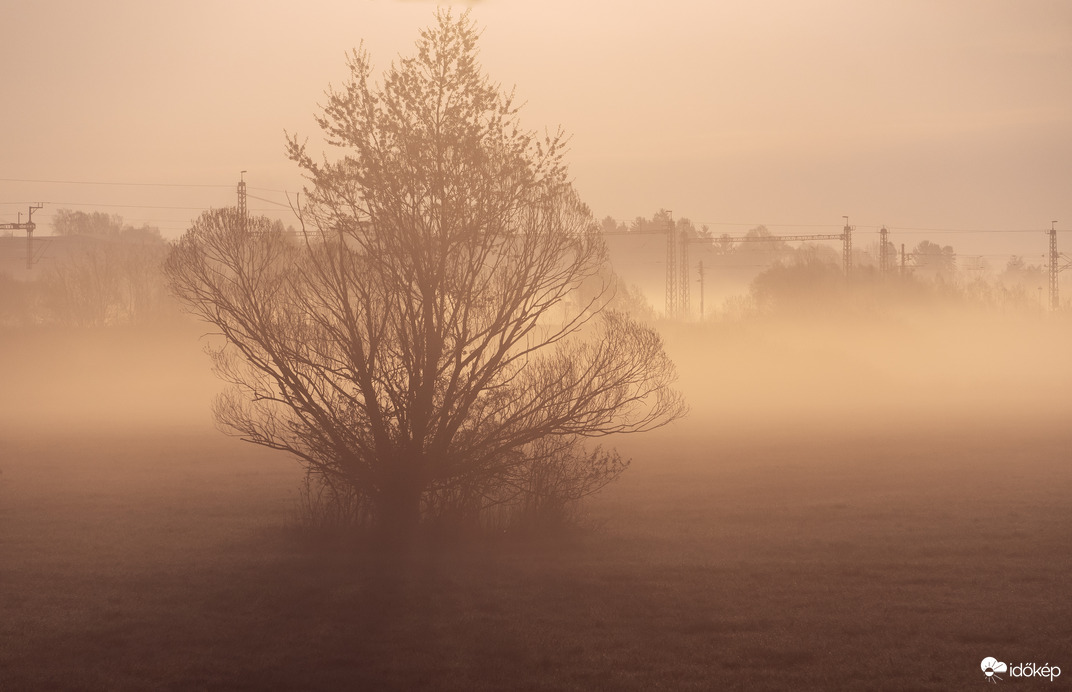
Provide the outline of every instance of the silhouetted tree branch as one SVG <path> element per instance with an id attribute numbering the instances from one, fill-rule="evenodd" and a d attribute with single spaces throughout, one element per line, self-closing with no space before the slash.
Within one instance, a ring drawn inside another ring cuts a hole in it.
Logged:
<path id="1" fill-rule="evenodd" d="M 626 464 L 612 452 L 585 450 L 583 439 L 658 427 L 683 414 L 682 398 L 669 387 L 675 373 L 657 334 L 627 316 L 604 309 L 611 296 L 605 288 L 579 301 L 581 284 L 598 276 L 606 254 L 594 222 L 567 180 L 562 133 L 539 137 L 520 128 L 512 98 L 487 80 L 476 63 L 476 32 L 466 15 L 438 14 L 436 26 L 421 33 L 416 55 L 388 68 L 379 87 L 371 82 L 371 65 L 363 51 L 351 55 L 349 82 L 330 93 L 318 123 L 341 158 L 317 162 L 297 138 L 289 139 L 289 154 L 311 181 L 302 218 L 305 239 L 296 242 L 261 218 L 241 220 L 233 209 L 205 212 L 176 246 L 165 268 L 174 291 L 196 315 L 218 327 L 227 344 L 214 354 L 216 370 L 234 386 L 215 406 L 219 422 L 251 442 L 292 453 L 329 483 L 350 487 L 367 499 L 379 524 L 393 530 L 407 530 L 424 514 L 452 511 L 477 515 L 489 506 L 552 494 L 559 502 L 583 497 L 618 476 Z"/>

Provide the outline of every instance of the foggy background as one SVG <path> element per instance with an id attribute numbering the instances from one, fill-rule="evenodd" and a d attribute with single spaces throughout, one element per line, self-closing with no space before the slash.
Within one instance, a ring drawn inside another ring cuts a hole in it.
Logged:
<path id="1" fill-rule="evenodd" d="M 691 316 L 663 320 L 666 238 L 660 235 L 606 237 L 623 305 L 660 330 L 690 415 L 649 435 L 609 438 L 633 465 L 584 509 L 582 532 L 565 540 L 421 555 L 411 572 L 291 531 L 301 467 L 287 456 L 227 438 L 214 427 L 210 406 L 222 386 L 203 351 L 209 329 L 179 312 L 156 278 L 133 281 L 206 208 L 234 205 L 239 171 L 246 171 L 250 212 L 295 225 L 287 200 L 303 183 L 284 153 L 284 131 L 316 139 L 315 106 L 346 74 L 344 55 L 362 39 L 378 65 L 408 52 L 435 9 L 427 2 L 254 3 L 6 2 L 1 12 L 0 223 L 25 222 L 27 204 L 45 203 L 34 218 L 41 265 L 24 270 L 24 232 L 0 233 L 0 687 L 91 688 L 338 688 L 358 681 L 404 689 L 436 683 L 497 690 L 535 679 L 552 686 L 689 687 L 949 689 L 979 680 L 983 656 L 1071 666 L 1067 577 L 1070 559 L 1071 272 L 1064 273 L 1062 310 L 1050 311 L 1044 265 L 1051 219 L 1067 255 L 1072 207 L 1072 4 L 1060 1 L 641 3 L 487 0 L 472 4 L 485 71 L 518 91 L 524 125 L 571 131 L 570 172 L 597 222 L 618 228 L 665 210 L 712 235 L 840 233 L 846 214 L 855 231 L 857 277 L 815 287 L 773 282 L 774 270 L 825 258 L 830 275 L 841 273 L 839 241 L 716 254 L 706 243 L 691 246 Z M 875 272 L 877 230 L 885 224 L 897 249 L 930 240 L 957 257 L 949 271 L 915 263 L 880 282 Z M 102 214 L 113 230 L 94 247 L 50 238 L 61 210 Z M 62 268 L 119 280 L 120 297 L 73 302 Z M 707 262 L 705 319 L 700 321 L 696 263 Z"/>
<path id="2" fill-rule="evenodd" d="M 480 57 L 492 78 L 516 87 L 529 127 L 563 127 L 574 135 L 569 158 L 578 189 L 595 214 L 627 220 L 663 208 L 731 234 L 764 223 L 775 232 L 803 232 L 812 225 L 837 231 L 845 214 L 862 233 L 885 224 L 913 245 L 922 238 L 948 233 L 960 252 L 1042 254 L 1049 220 L 1072 220 L 1068 191 L 1072 186 L 1072 91 L 1072 8 L 1064 1 L 841 1 L 726 3 L 664 2 L 660 3 L 560 2 L 522 3 L 490 0 L 471 5 L 472 16 L 483 29 Z M 43 231 L 57 207 L 120 213 L 133 224 L 150 223 L 175 238 L 201 209 L 232 204 L 239 171 L 246 170 L 253 211 L 289 219 L 284 191 L 297 192 L 303 182 L 283 154 L 283 130 L 316 138 L 312 115 L 327 86 L 345 77 L 344 55 L 362 40 L 381 67 L 414 44 L 413 27 L 425 25 L 435 6 L 426 2 L 316 2 L 303 4 L 197 1 L 174 6 L 128 2 L 21 2 L 5 3 L 0 90 L 9 105 L 0 114 L 4 154 L 0 185 L 0 222 L 14 222 L 29 202 L 47 203 L 35 217 Z M 175 187 L 71 185 L 28 181 L 81 181 L 179 185 Z"/>

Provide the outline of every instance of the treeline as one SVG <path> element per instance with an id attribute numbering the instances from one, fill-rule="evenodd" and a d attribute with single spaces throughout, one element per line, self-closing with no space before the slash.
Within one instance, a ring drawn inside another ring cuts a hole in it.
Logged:
<path id="1" fill-rule="evenodd" d="M 140 323 L 163 319 L 175 313 L 164 285 L 161 267 L 169 246 L 156 227 L 145 225 L 137 227 L 124 223 L 121 216 L 61 209 L 53 216 L 53 238 L 38 238 L 41 254 L 31 279 L 25 282 L 0 272 L 0 325 L 58 324 L 70 326 L 98 326 Z"/>
<path id="2" fill-rule="evenodd" d="M 162 240 L 159 228 L 144 224 L 140 227 L 125 224 L 121 216 L 99 212 L 89 213 L 64 209 L 58 209 L 53 216 L 52 225 L 53 235 L 64 237 L 82 236 L 96 238 L 119 240 L 127 242 L 158 242 Z"/>
<path id="3" fill-rule="evenodd" d="M 755 241 L 734 242 L 728 234 L 713 235 L 709 228 L 661 209 L 649 218 L 638 217 L 628 224 L 606 217 L 599 224 L 604 233 L 616 235 L 663 233 L 670 224 L 695 242 L 689 271 L 696 274 L 701 260 L 707 264 L 706 318 L 738 319 L 768 314 L 813 314 L 825 312 L 868 312 L 895 306 L 962 305 L 1001 311 L 1039 311 L 1048 302 L 1046 268 L 1012 255 L 999 269 L 977 258 L 958 258 L 953 246 L 922 240 L 907 253 L 903 270 L 899 249 L 888 243 L 891 270 L 883 277 L 878 268 L 879 243 L 863 244 L 863 234 L 857 235 L 852 280 L 845 281 L 841 251 L 828 243 L 789 243 L 778 239 L 764 226 L 753 227 L 745 235 Z M 0 270 L 0 325 L 55 324 L 80 327 L 147 323 L 175 318 L 177 309 L 167 290 L 161 269 L 170 247 L 156 227 L 127 225 L 121 216 L 61 209 L 54 214 L 51 238 L 46 260 L 36 267 L 32 281 L 18 280 Z M 651 321 L 657 312 L 632 277 L 607 267 L 598 280 L 582 286 L 578 301 L 608 287 L 614 297 L 610 307 Z M 699 283 L 692 280 L 692 317 L 699 316 Z M 734 269 L 736 262 L 743 262 L 754 269 Z"/>
<path id="4" fill-rule="evenodd" d="M 810 314 L 825 312 L 879 312 L 892 308 L 961 307 L 987 311 L 1016 312 L 1038 312 L 1048 306 L 1048 295 L 1042 295 L 1047 283 L 1044 267 L 1029 264 L 1020 256 L 1011 256 L 1000 271 L 976 263 L 966 268 L 957 268 L 951 248 L 941 248 L 936 252 L 929 252 L 927 240 L 915 249 L 915 263 L 903 268 L 896 262 L 884 276 L 874 264 L 856 264 L 848 282 L 836 251 L 815 252 L 813 248 L 801 247 L 794 254 L 777 260 L 753 279 L 745 295 L 728 299 L 720 306 L 726 316 Z"/>
<path id="5" fill-rule="evenodd" d="M 661 209 L 650 217 L 638 217 L 627 224 L 606 216 L 599 225 L 614 245 L 619 266 L 627 268 L 621 280 L 627 284 L 636 280 L 645 264 L 649 298 L 657 300 L 663 288 L 651 282 L 652 267 L 664 263 L 661 249 L 652 257 L 652 243 L 623 243 L 612 238 L 637 234 L 660 234 L 671 226 L 690 239 L 689 263 L 692 319 L 700 316 L 700 263 L 705 264 L 705 318 L 736 319 L 768 314 L 814 314 L 826 312 L 872 312 L 895 307 L 916 308 L 958 306 L 997 311 L 1035 312 L 1048 307 L 1048 278 L 1045 267 L 1014 255 L 996 263 L 982 257 L 958 256 L 954 247 L 924 239 L 906 249 L 902 259 L 901 247 L 887 241 L 888 272 L 880 273 L 881 240 L 870 234 L 854 233 L 852 277 L 846 281 L 841 244 L 836 241 L 814 242 L 786 242 L 763 226 L 752 227 L 743 235 L 750 240 L 736 241 L 727 233 L 718 235 L 686 218 L 672 219 L 670 212 Z"/>
<path id="6" fill-rule="evenodd" d="M 600 227 L 603 232 L 613 234 L 644 233 L 664 233 L 668 227 L 672 226 L 690 238 L 711 238 L 711 230 L 706 226 L 697 227 L 690 219 L 684 217 L 674 220 L 670 211 L 661 208 L 650 219 L 639 215 L 631 223 L 620 222 L 609 216 L 605 217 L 600 223 Z"/>

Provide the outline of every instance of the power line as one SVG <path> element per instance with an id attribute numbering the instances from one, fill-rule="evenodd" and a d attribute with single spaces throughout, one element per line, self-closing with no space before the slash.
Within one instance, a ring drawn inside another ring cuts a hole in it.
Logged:
<path id="1" fill-rule="evenodd" d="M 159 183 L 133 182 L 0 178 L 1 182 L 15 182 L 53 184 L 68 184 L 114 186 L 170 187 L 177 188 L 230 188 L 232 185 L 218 184 Z M 941 234 L 954 234 L 1045 233 L 1046 229 L 977 229 L 922 227 L 904 227 L 887 225 L 891 232 L 923 232 Z M 830 228 L 834 224 L 778 223 L 750 223 L 719 221 L 691 221 L 695 224 L 710 226 L 785 228 Z M 205 207 L 191 207 L 61 202 L 47 202 L 56 205 L 183 210 L 203 210 Z M 264 198 L 248 195 L 253 199 L 289 209 L 291 205 Z M 251 186 L 247 189 L 286 195 L 288 191 Z M 615 231 L 607 234 L 631 235 L 649 232 L 628 230 L 624 232 Z M 16 202 L 0 202 L 0 205 L 25 206 L 25 200 Z M 624 219 L 614 219 L 628 226 L 634 220 Z M 660 230 L 651 233 L 663 234 L 666 230 Z M 265 209 L 252 209 L 249 211 L 269 211 Z"/>
<path id="2" fill-rule="evenodd" d="M 11 182 L 45 184 L 66 184 L 123 187 L 127 186 L 148 187 L 197 188 L 230 188 L 232 185 L 222 184 L 165 183 L 140 182 L 102 181 L 68 180 L 28 179 L 10 178 L 0 178 L 0 182 Z M 286 195 L 288 191 L 269 188 L 251 187 L 247 189 Z M 0 202 L 0 204 L 25 204 L 22 202 Z"/>
<path id="3" fill-rule="evenodd" d="M 923 232 L 941 234 L 977 234 L 984 233 L 988 234 L 995 233 L 1045 233 L 1044 229 L 949 229 L 906 227 L 896 227 L 890 226 L 891 233 L 895 231 L 900 232 Z"/>
<path id="4" fill-rule="evenodd" d="M 886 225 L 891 233 L 897 232 L 947 234 L 989 234 L 1012 233 L 1045 233 L 1044 229 L 958 229 L 914 227 L 905 227 Z M 783 227 L 794 228 L 829 228 L 834 224 L 816 225 L 794 224 L 757 224 L 769 228 Z M 706 221 L 703 225 L 710 225 Z M 748 224 L 740 224 L 743 226 Z"/>
<path id="5" fill-rule="evenodd" d="M 62 202 L 46 200 L 46 204 L 59 206 L 82 207 L 126 208 L 145 209 L 179 210 L 198 211 L 204 211 L 209 207 L 201 206 L 192 207 L 184 206 L 135 205 L 129 204 L 116 204 L 96 203 L 74 202 Z M 274 209 L 258 208 L 250 211 L 275 211 Z M 279 203 L 275 203 L 268 200 L 260 200 L 267 202 L 286 206 Z"/>
<path id="6" fill-rule="evenodd" d="M 284 208 L 291 209 L 291 205 L 282 203 L 252 195 L 246 195 L 251 199 L 253 199 L 271 204 L 274 204 Z"/>
<path id="7" fill-rule="evenodd" d="M 130 186 L 163 187 L 206 188 L 230 188 L 232 185 L 218 184 L 196 184 L 174 183 L 130 182 L 102 181 L 62 180 L 28 179 L 8 178 L 0 178 L 0 182 L 12 182 L 46 184 L 67 184 L 113 186 Z"/>
<path id="8" fill-rule="evenodd" d="M 753 228 L 761 226 L 768 228 L 830 228 L 835 224 L 789 224 L 785 223 L 779 224 L 753 223 L 726 222 L 722 221 L 692 221 L 693 224 L 712 226 L 728 226 L 743 227 L 745 226 Z"/>
<path id="9" fill-rule="evenodd" d="M 204 210 L 204 207 L 171 206 L 149 205 L 123 204 L 89 203 L 83 203 L 48 201 L 48 204 L 59 206 L 92 207 L 119 208 L 152 209 L 177 210 Z"/>
<path id="10" fill-rule="evenodd" d="M 1046 233 L 1048 229 L 1027 229 L 1023 228 L 1013 229 L 984 229 L 933 227 L 919 227 L 899 226 L 888 224 L 856 224 L 857 229 L 874 227 L 876 231 L 882 226 L 887 227 L 891 233 L 898 232 L 962 233 L 966 234 L 985 233 Z M 753 222 L 705 221 L 688 219 L 691 223 L 697 226 L 725 226 L 754 228 L 758 227 L 773 228 L 829 228 L 837 226 L 832 223 L 817 224 L 813 223 L 769 223 Z M 616 223 L 628 226 L 633 223 L 634 219 L 615 219 L 611 217 Z M 637 231 L 628 231 L 621 234 L 634 233 Z"/>

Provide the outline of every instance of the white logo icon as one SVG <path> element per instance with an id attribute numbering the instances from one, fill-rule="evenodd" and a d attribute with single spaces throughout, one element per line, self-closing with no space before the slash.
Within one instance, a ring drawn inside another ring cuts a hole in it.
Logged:
<path id="1" fill-rule="evenodd" d="M 1001 678 L 995 674 L 999 673 L 1003 673 L 1007 672 L 1008 668 L 1007 664 L 999 661 L 992 657 L 987 657 L 982 660 L 981 664 L 981 668 L 985 675 L 988 682 L 994 683 Z"/>

